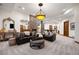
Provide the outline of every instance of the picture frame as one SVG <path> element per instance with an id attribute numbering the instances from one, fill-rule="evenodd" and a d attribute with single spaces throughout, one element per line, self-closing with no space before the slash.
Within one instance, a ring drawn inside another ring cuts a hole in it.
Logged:
<path id="1" fill-rule="evenodd" d="M 75 23 L 73 21 L 70 25 L 70 29 L 72 30 L 75 30 Z"/>

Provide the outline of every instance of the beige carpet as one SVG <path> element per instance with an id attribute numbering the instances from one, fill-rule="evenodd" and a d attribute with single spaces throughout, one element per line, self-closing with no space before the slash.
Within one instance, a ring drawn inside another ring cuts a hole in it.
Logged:
<path id="1" fill-rule="evenodd" d="M 74 43 L 74 39 L 73 39 L 66 37 L 58 35 L 57 36 L 56 41 L 53 42 L 45 41 L 45 47 L 43 49 L 35 50 L 30 48 L 29 43 L 28 43 L 21 45 L 17 46 L 19 45 L 15 46 L 9 46 L 8 41 L 4 42 L 0 42 L 0 55 L 73 55 L 73 54 L 75 55 L 79 54 L 79 44 Z"/>

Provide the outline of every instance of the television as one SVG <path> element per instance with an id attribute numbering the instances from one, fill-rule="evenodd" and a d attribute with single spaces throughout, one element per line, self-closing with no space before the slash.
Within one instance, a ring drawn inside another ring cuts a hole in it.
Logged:
<path id="1" fill-rule="evenodd" d="M 10 28 L 13 29 L 14 28 L 14 24 L 10 24 Z"/>

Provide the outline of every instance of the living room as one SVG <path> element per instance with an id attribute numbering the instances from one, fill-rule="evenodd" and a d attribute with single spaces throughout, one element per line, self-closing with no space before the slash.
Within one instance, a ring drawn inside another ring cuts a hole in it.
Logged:
<path id="1" fill-rule="evenodd" d="M 79 27 L 79 22 L 78 18 L 79 12 L 78 13 L 79 9 L 79 4 L 77 3 L 66 3 L 68 4 L 62 3 L 35 3 L 37 4 L 33 3 L 0 3 L 0 50 L 1 54 L 0 52 L 1 56 L 2 54 L 7 55 L 13 54 L 11 55 L 16 54 L 14 55 L 22 54 L 20 55 L 25 54 L 26 55 L 31 54 L 32 55 L 41 54 L 49 54 L 53 55 L 58 54 L 58 55 L 63 54 L 71 55 L 72 54 L 79 54 L 79 52 L 77 52 L 79 48 L 78 49 L 79 39 L 79 35 L 78 31 Z M 37 16 L 41 15 L 40 14 L 46 19 L 37 19 Z M 68 47 L 68 51 L 64 50 L 67 48 L 65 47 Z M 22 51 L 26 49 L 28 51 L 24 52 L 26 51 Z M 38 12 L 42 12 L 41 11 L 43 12 L 39 14 Z M 56 46 L 60 45 L 59 46 L 59 47 Z M 47 50 L 48 52 L 48 53 L 46 52 Z M 58 48 L 57 50 L 55 49 Z M 54 43 L 54 47 L 53 45 Z M 55 8 L 56 7 L 58 8 Z M 53 36 L 50 36 L 51 35 Z M 53 50 L 50 50 L 51 49 Z M 43 53 L 40 53 L 41 52 Z"/>

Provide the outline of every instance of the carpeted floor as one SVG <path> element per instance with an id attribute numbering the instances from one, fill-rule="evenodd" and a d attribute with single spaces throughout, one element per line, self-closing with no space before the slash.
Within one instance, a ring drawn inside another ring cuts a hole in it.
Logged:
<path id="1" fill-rule="evenodd" d="M 79 44 L 75 43 L 74 44 L 74 39 L 73 39 L 66 37 L 58 35 L 57 36 L 56 41 L 53 42 L 45 41 L 45 47 L 43 49 L 35 50 L 30 48 L 29 43 L 28 43 L 21 45 L 17 46 L 19 45 L 13 46 L 9 46 L 8 41 L 4 42 L 0 42 L 0 55 L 75 55 L 79 54 Z"/>

